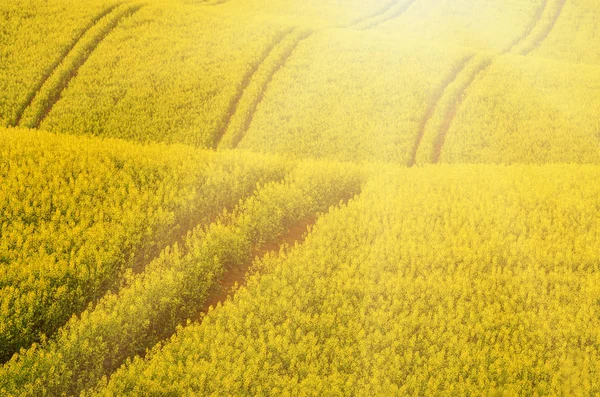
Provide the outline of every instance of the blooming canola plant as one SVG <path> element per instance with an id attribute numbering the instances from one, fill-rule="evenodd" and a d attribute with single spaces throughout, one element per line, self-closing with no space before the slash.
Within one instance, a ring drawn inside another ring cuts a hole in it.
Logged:
<path id="1" fill-rule="evenodd" d="M 0 6 L 0 396 L 272 395 L 600 395 L 600 108 L 600 6 L 596 0 L 166 0 L 5 0 Z"/>

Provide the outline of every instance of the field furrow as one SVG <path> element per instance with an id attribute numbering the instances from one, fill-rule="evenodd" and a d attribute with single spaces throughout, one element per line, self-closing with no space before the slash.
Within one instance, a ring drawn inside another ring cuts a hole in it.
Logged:
<path id="1" fill-rule="evenodd" d="M 239 290 L 233 300 L 207 314 L 200 323 L 179 328 L 177 335 L 144 357 L 120 367 L 97 396 L 137 396 L 151 389 L 158 395 L 182 395 L 189 391 L 201 395 L 259 395 L 266 389 L 282 395 L 482 395 L 488 390 L 507 390 L 510 394 L 595 395 L 600 390 L 599 363 L 600 320 L 597 315 L 599 286 L 597 243 L 600 221 L 596 216 L 598 166 L 562 165 L 526 166 L 461 165 L 450 167 L 399 168 L 390 173 L 377 169 L 379 176 L 366 184 L 359 197 L 321 217 L 300 247 L 262 261 L 265 269 Z"/>
<path id="2" fill-rule="evenodd" d="M 315 219 L 322 213 L 359 193 L 363 182 L 363 174 L 358 167 L 341 164 L 324 167 L 319 164 L 304 163 L 299 165 L 283 181 L 264 184 L 234 210 L 219 217 L 217 221 L 208 227 L 200 226 L 188 235 L 184 244 L 171 246 L 146 267 L 145 272 L 134 277 L 116 294 L 109 293 L 94 306 L 70 321 L 59 333 L 55 339 L 17 355 L 0 370 L 0 390 L 8 394 L 25 389 L 35 395 L 44 392 L 54 395 L 77 395 L 83 390 L 93 387 L 103 377 L 108 376 L 129 357 L 143 355 L 146 350 L 170 335 L 188 319 L 199 317 L 206 303 L 215 304 L 223 278 L 238 279 L 256 256 L 268 249 L 277 249 L 282 240 L 296 240 L 305 219 Z M 57 378 L 52 368 L 60 368 L 61 377 Z"/>
<path id="3" fill-rule="evenodd" d="M 536 9 L 534 18 L 531 21 L 527 27 L 520 36 L 515 38 L 507 47 L 503 52 L 506 53 L 512 52 L 514 48 L 524 41 L 531 35 L 535 28 L 540 22 L 547 8 L 549 0 L 543 0 Z"/>
<path id="4" fill-rule="evenodd" d="M 86 306 L 120 284 L 125 273 L 143 271 L 145 265 L 161 250 L 177 241 L 186 229 L 207 224 L 226 208 L 231 208 L 254 191 L 257 183 L 281 179 L 290 168 L 290 162 L 274 159 L 258 158 L 232 153 L 214 153 L 185 148 L 166 149 L 157 145 L 141 148 L 123 142 L 79 139 L 72 137 L 11 129 L 0 133 L 4 163 L 0 163 L 0 178 L 3 188 L 0 192 L 0 221 L 3 237 L 0 243 L 0 260 L 7 263 L 0 267 L 0 361 L 5 361 L 21 348 L 27 348 L 42 335 L 51 336 L 74 314 L 80 313 Z M 35 156 L 31 163 L 22 159 L 28 155 Z M 20 180 L 20 175 L 27 175 L 27 181 Z M 62 236 L 58 239 L 50 237 L 54 234 Z M 54 158 L 56 165 L 47 164 Z M 85 143 L 94 148 L 86 150 Z M 44 178 L 52 174 L 50 182 Z M 78 175 L 74 181 L 71 173 Z"/>
<path id="5" fill-rule="evenodd" d="M 472 85 L 448 132 L 440 163 L 598 163 L 600 159 L 600 121 L 597 116 L 600 109 L 600 98 L 597 94 L 600 81 L 600 68 L 595 65 L 576 65 L 535 57 L 515 55 L 507 55 L 497 58 L 482 78 Z"/>
<path id="6" fill-rule="evenodd" d="M 182 143 L 204 148 L 215 148 L 242 92 L 255 71 L 273 47 L 290 29 L 289 25 L 267 23 L 253 16 L 224 17 L 220 12 L 212 8 L 184 6 L 168 6 L 162 3 L 151 3 L 116 28 L 89 58 L 42 122 L 40 128 L 56 132 L 108 136 L 146 142 Z"/>
<path id="7" fill-rule="evenodd" d="M 245 261 L 225 270 L 220 280 L 215 284 L 212 292 L 208 295 L 199 312 L 199 320 L 201 321 L 206 314 L 218 306 L 224 304 L 229 299 L 233 297 L 237 289 L 246 285 L 248 277 L 261 270 L 253 266 L 257 258 L 264 258 L 270 255 L 275 255 L 283 248 L 287 248 L 302 244 L 307 235 L 317 220 L 316 214 L 308 214 L 306 218 L 298 220 L 291 224 L 283 234 L 272 241 L 265 242 L 264 246 L 254 247 L 254 254 Z"/>
<path id="8" fill-rule="evenodd" d="M 230 124 L 238 111 L 238 108 L 243 97 L 248 87 L 261 67 L 267 60 L 269 56 L 274 50 L 288 35 L 292 34 L 292 28 L 288 31 L 284 32 L 269 46 L 265 50 L 251 69 L 249 69 L 243 79 L 238 92 L 232 100 L 226 115 L 226 120 L 222 123 L 223 125 L 220 131 L 215 134 L 215 139 L 212 147 L 216 149 L 226 133 Z"/>
<path id="9" fill-rule="evenodd" d="M 449 109 L 445 117 L 434 143 L 434 154 L 432 160 L 433 163 L 438 163 L 445 142 L 446 136 L 463 101 L 466 91 L 473 83 L 478 76 L 486 71 L 487 68 L 492 64 L 493 60 L 492 58 L 482 58 L 477 60 L 477 66 L 470 70 L 468 72 L 464 79 L 464 84 L 460 84 Z"/>
<path id="10" fill-rule="evenodd" d="M 476 54 L 463 63 L 461 68 L 454 76 L 455 78 L 444 86 L 441 96 L 435 100 L 434 109 L 428 112 L 428 116 L 423 125 L 422 138 L 418 143 L 414 151 L 414 161 L 412 165 L 417 164 L 434 163 L 438 162 L 445 140 L 446 135 L 463 100 L 465 93 L 475 79 L 489 67 L 493 61 L 493 55 L 488 55 Z"/>
<path id="11" fill-rule="evenodd" d="M 600 0 L 598 0 L 0 0 L 0 397 L 279 396 L 600 396 Z"/>
<path id="12" fill-rule="evenodd" d="M 132 15 L 142 7 L 142 3 L 128 3 L 115 8 L 100 18 L 90 28 L 85 31 L 36 92 L 18 120 L 16 124 L 21 127 L 38 128 L 43 119 L 47 116 L 56 102 L 60 99 L 62 91 L 67 87 L 69 83 L 77 74 L 79 69 L 88 59 L 95 49 L 123 18 Z"/>
<path id="13" fill-rule="evenodd" d="M 422 139 L 419 140 L 414 152 L 414 160 L 413 165 L 417 162 L 429 162 L 436 163 L 439 161 L 446 137 L 469 88 L 478 76 L 484 73 L 494 62 L 494 58 L 483 55 L 479 55 L 474 58 L 475 64 L 469 67 L 469 62 L 465 63 L 463 69 L 456 75 L 457 79 L 446 86 L 448 87 L 453 86 L 454 90 L 445 90 L 452 99 L 447 99 L 443 111 L 445 116 L 439 117 L 433 122 L 435 110 L 431 110 L 431 113 L 426 122 L 421 136 L 432 135 L 425 133 L 429 123 L 436 125 L 437 134 L 433 140 L 428 140 L 428 143 L 433 145 L 431 150 L 431 146 L 422 149 L 423 153 L 419 154 Z M 526 29 L 501 55 L 516 51 L 528 53 L 540 44 L 550 31 L 552 26 L 543 29 L 544 33 L 541 38 L 533 41 L 533 43 L 524 50 L 519 48 L 524 46 L 536 35 L 537 29 L 544 21 L 542 17 L 548 9 L 548 0 L 545 0 L 536 11 L 534 20 Z M 555 22 L 562 8 L 561 4 L 553 20 Z M 438 107 L 437 103 L 443 102 L 439 98 L 434 106 Z M 432 153 L 429 161 L 427 152 Z"/>
<path id="14" fill-rule="evenodd" d="M 410 161 L 422 121 L 427 112 L 429 104 L 447 75 L 471 52 L 465 49 L 422 46 L 420 41 L 399 42 L 375 29 L 366 32 L 349 29 L 338 29 L 329 33 L 316 33 L 296 48 L 285 67 L 275 74 L 242 139 L 238 144 L 239 148 L 317 158 L 327 157 L 342 161 L 389 161 L 406 165 Z"/>
<path id="15" fill-rule="evenodd" d="M 417 0 L 405 0 L 401 2 L 397 1 L 390 6 L 386 8 L 379 13 L 372 17 L 362 21 L 352 26 L 352 28 L 359 30 L 366 30 L 374 28 L 384 23 L 399 17 L 409 9 Z"/>
<path id="16" fill-rule="evenodd" d="M 407 165 L 410 167 L 415 165 L 417 161 L 417 154 L 421 145 L 421 143 L 425 135 L 426 127 L 430 122 L 443 97 L 444 93 L 452 83 L 459 79 L 459 75 L 463 72 L 474 55 L 470 55 L 465 58 L 463 62 L 458 64 L 448 77 L 442 84 L 439 90 L 435 93 L 434 97 L 429 106 L 425 115 L 423 118 L 419 128 L 419 132 L 412 151 L 411 159 Z"/>
<path id="17" fill-rule="evenodd" d="M 70 45 L 61 53 L 59 58 L 48 68 L 46 73 L 43 74 L 39 82 L 34 86 L 32 91 L 28 95 L 25 102 L 17 109 L 14 119 L 7 125 L 15 127 L 20 123 L 24 113 L 30 106 L 39 93 L 42 88 L 51 77 L 55 73 L 57 69 L 65 60 L 87 33 L 95 26 L 106 16 L 117 8 L 119 4 L 114 5 L 106 8 L 95 17 L 93 19 L 74 39 Z"/>
<path id="18" fill-rule="evenodd" d="M 255 111 L 264 98 L 264 94 L 275 73 L 285 66 L 286 62 L 292 55 L 295 49 L 300 42 L 310 36 L 311 32 L 301 29 L 297 29 L 285 36 L 272 48 L 267 55 L 254 71 L 252 77 L 245 86 L 236 100 L 231 116 L 226 124 L 226 129 L 222 134 L 218 144 L 219 148 L 235 148 L 243 137 L 251 124 Z"/>
<path id="19" fill-rule="evenodd" d="M 566 0 L 558 0 L 558 4 L 552 18 L 544 23 L 540 33 L 536 35 L 536 36 L 532 43 L 531 43 L 520 51 L 520 55 L 527 55 L 539 47 L 544 41 L 548 36 L 555 26 L 565 6 Z"/>

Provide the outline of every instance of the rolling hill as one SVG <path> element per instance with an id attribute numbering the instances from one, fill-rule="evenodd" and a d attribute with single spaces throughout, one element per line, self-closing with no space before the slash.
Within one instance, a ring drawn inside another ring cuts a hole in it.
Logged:
<path id="1" fill-rule="evenodd" d="M 0 388 L 2 396 L 359 395 L 600 395 L 600 91 L 600 6 L 593 0 L 305 0 L 91 0 L 7 0 L 0 5 Z"/>

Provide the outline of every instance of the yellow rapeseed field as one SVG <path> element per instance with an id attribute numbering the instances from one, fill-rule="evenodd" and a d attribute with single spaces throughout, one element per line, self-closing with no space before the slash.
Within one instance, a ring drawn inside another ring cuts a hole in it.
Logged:
<path id="1" fill-rule="evenodd" d="M 260 19 L 216 14 L 194 7 L 161 3 L 146 5 L 122 23 L 104 40 L 100 43 L 88 61 L 78 71 L 78 75 L 61 94 L 62 98 L 51 109 L 39 126 L 44 130 L 123 138 L 140 142 L 157 141 L 171 143 L 182 143 L 203 147 L 215 147 L 227 124 L 232 106 L 256 68 L 269 53 L 270 49 L 288 32 L 288 27 Z"/>
<path id="2" fill-rule="evenodd" d="M 261 270 L 235 298 L 207 315 L 203 322 L 181 329 L 167 344 L 117 371 L 97 395 L 138 395 L 149 389 L 160 395 L 181 395 L 190 390 L 200 395 L 479 395 L 484 391 L 508 395 L 595 395 L 600 392 L 600 321 L 598 311 L 600 289 L 598 200 L 600 169 L 596 166 L 444 166 L 386 172 L 367 183 L 360 197 L 320 219 L 303 245 L 277 255 L 269 256 L 256 264 Z"/>
<path id="3" fill-rule="evenodd" d="M 600 5 L 596 0 L 4 0 L 0 6 L 0 396 L 593 396 L 600 395 Z"/>
<path id="4" fill-rule="evenodd" d="M 83 2 L 77 2 L 70 0 L 10 0 L 0 3 L 0 52 L 1 56 L 0 79 L 0 126 L 16 125 L 28 104 L 47 78 L 86 30 L 116 7 L 117 0 L 95 0 Z"/>
<path id="5" fill-rule="evenodd" d="M 326 158 L 347 161 L 382 161 L 405 164 L 409 161 L 431 98 L 435 96 L 444 79 L 448 79 L 472 52 L 466 49 L 452 47 L 424 46 L 422 41 L 400 40 L 375 32 L 361 32 L 341 29 L 324 33 L 316 33 L 299 44 L 294 53 L 280 73 L 276 74 L 257 109 L 244 137 L 238 147 L 253 150 L 291 154 L 314 158 Z"/>

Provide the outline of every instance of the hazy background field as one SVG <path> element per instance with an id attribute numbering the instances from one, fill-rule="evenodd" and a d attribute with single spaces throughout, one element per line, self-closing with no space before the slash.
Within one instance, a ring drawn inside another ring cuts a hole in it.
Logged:
<path id="1" fill-rule="evenodd" d="M 0 392 L 5 396 L 357 395 L 600 395 L 600 5 L 596 0 L 132 0 L 5 0 L 0 6 Z"/>

